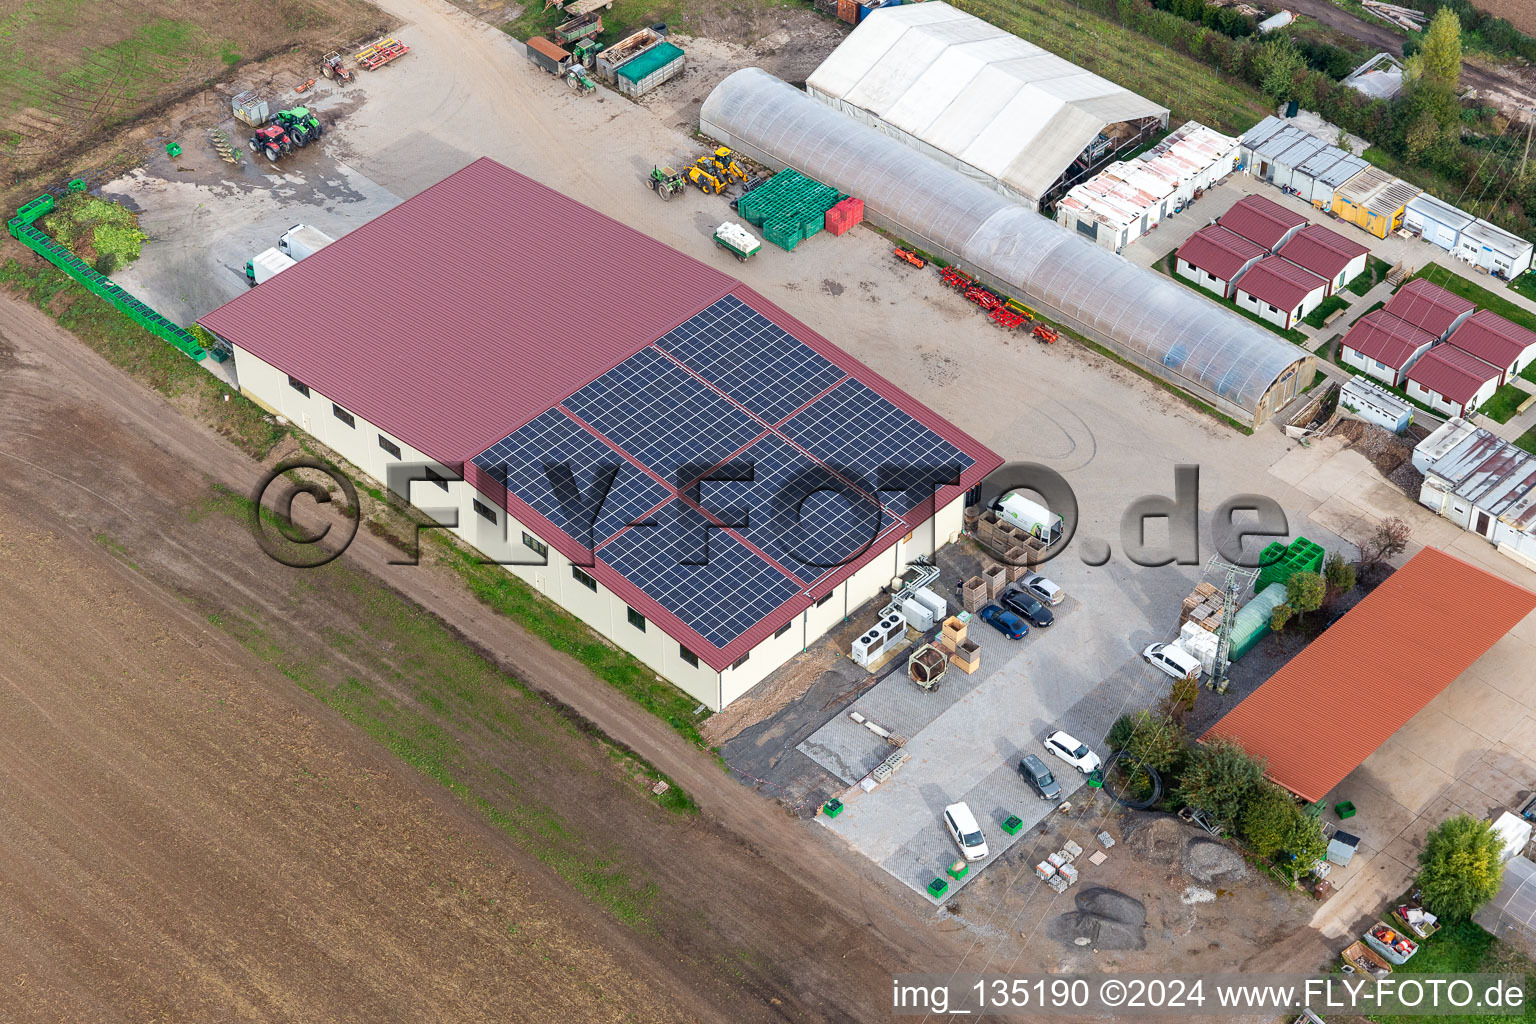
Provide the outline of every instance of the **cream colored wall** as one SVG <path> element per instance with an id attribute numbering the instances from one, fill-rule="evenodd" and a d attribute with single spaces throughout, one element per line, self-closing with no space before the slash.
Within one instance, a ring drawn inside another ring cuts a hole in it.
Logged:
<path id="1" fill-rule="evenodd" d="M 537 533 L 482 497 L 465 481 L 450 482 L 446 494 L 432 482 L 416 481 L 408 499 L 441 522 L 458 522 L 451 532 L 587 624 L 593 630 L 702 703 L 717 712 L 843 621 L 846 616 L 876 595 L 910 558 L 928 555 L 959 534 L 963 518 L 963 498 L 957 498 L 916 531 L 911 541 L 896 544 L 839 585 L 826 605 L 806 609 L 782 636 L 767 638 L 752 649 L 745 664 L 718 673 L 702 660 L 696 668 L 683 661 L 678 643 L 657 624 L 648 621 L 643 632 L 628 621 L 628 604 L 598 583 L 595 593 L 574 578 L 571 561 L 551 546 L 545 562 L 521 540 L 524 531 L 541 541 Z M 243 393 L 324 443 L 371 479 L 382 484 L 389 465 L 398 462 L 432 462 L 425 455 L 352 412 L 356 426 L 349 428 L 332 414 L 332 401 L 313 388 L 308 399 L 288 385 L 288 374 L 234 345 L 237 376 Z M 476 497 L 493 510 L 499 522 L 493 525 L 472 509 Z M 380 433 L 401 447 L 401 460 L 396 460 L 378 445 Z"/>

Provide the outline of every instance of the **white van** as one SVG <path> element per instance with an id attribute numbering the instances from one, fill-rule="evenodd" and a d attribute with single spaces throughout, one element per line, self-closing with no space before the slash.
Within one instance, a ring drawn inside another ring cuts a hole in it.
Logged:
<path id="1" fill-rule="evenodd" d="M 986 858 L 988 851 L 983 833 L 973 814 L 966 803 L 962 802 L 946 806 L 943 816 L 946 828 L 957 845 L 966 861 L 978 861 Z"/>
<path id="2" fill-rule="evenodd" d="M 1154 643 L 1143 650 L 1143 657 L 1150 663 L 1175 679 L 1181 679 L 1199 676 L 1203 670 L 1199 658 L 1175 644 L 1167 643 Z"/>
<path id="3" fill-rule="evenodd" d="M 1042 540 L 1049 546 L 1059 540 L 1063 529 L 1063 519 L 1044 506 L 1015 492 L 1010 492 L 998 501 L 994 507 L 1001 520 Z"/>

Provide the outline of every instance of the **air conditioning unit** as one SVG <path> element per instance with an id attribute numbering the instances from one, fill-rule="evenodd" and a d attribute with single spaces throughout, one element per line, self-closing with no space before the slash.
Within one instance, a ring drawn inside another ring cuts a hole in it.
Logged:
<path id="1" fill-rule="evenodd" d="M 884 653 L 905 640 L 906 628 L 906 621 L 901 614 L 892 612 L 884 615 L 871 629 L 853 641 L 851 645 L 850 657 L 855 663 L 867 668 L 881 657 Z"/>
<path id="2" fill-rule="evenodd" d="M 903 617 L 910 626 L 920 632 L 926 632 L 932 629 L 937 621 L 933 609 L 914 595 L 905 599 L 902 604 L 900 610 Z"/>
<path id="3" fill-rule="evenodd" d="M 946 600 L 928 587 L 922 587 L 915 590 L 912 594 L 912 598 L 928 608 L 935 623 L 941 622 L 948 616 L 948 608 Z"/>

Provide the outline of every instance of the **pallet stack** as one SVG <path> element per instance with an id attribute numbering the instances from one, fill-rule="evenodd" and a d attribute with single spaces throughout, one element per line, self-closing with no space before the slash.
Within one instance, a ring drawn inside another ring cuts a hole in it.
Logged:
<path id="1" fill-rule="evenodd" d="M 1223 593 L 1211 583 L 1203 581 L 1183 600 L 1179 622 L 1180 630 L 1187 623 L 1192 622 L 1209 631 L 1215 632 L 1221 623 L 1224 600 Z"/>

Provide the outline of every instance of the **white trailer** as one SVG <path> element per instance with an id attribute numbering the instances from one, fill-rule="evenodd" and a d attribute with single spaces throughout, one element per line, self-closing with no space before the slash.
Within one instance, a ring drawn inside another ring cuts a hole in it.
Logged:
<path id="1" fill-rule="evenodd" d="M 300 223 L 287 230 L 279 240 L 277 248 L 284 254 L 296 261 L 301 260 L 319 251 L 335 240 L 315 227 Z"/>
<path id="2" fill-rule="evenodd" d="M 297 261 L 274 247 L 263 251 L 245 263 L 245 273 L 249 284 L 253 286 L 261 284 L 294 265 Z"/>

